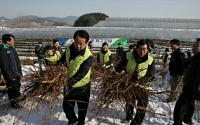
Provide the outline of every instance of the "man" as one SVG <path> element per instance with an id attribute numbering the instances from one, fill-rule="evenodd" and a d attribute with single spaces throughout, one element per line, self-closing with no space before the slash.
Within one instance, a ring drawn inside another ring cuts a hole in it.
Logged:
<path id="1" fill-rule="evenodd" d="M 184 86 L 182 90 L 182 92 L 177 102 L 176 103 L 174 111 L 174 125 L 182 125 L 182 121 L 183 122 L 187 124 L 192 125 L 192 117 L 195 109 L 194 100 L 200 100 L 200 61 L 200 40 L 199 37 L 193 45 L 192 50 L 192 51 L 194 55 L 192 58 L 191 62 L 185 73 L 183 80 Z"/>
<path id="2" fill-rule="evenodd" d="M 152 79 L 155 74 L 155 63 L 152 57 L 148 55 L 148 43 L 147 44 L 146 40 L 141 40 L 137 42 L 137 49 L 132 52 L 128 52 L 127 51 L 126 56 L 123 57 L 122 61 L 118 65 L 116 69 L 119 71 L 123 69 L 124 66 L 126 72 L 129 73 L 136 73 L 136 77 L 133 77 L 134 80 L 140 80 L 146 82 L 138 86 L 142 89 L 140 90 L 145 92 L 140 95 L 136 95 L 136 97 L 133 97 L 133 101 L 134 100 L 132 103 L 134 104 L 137 99 L 138 101 L 137 106 L 140 106 L 145 108 L 147 107 L 148 99 L 148 88 L 149 90 L 148 84 L 146 79 Z M 145 111 L 138 109 L 137 108 L 136 114 L 134 118 L 131 123 L 131 125 L 140 125 L 142 122 L 145 116 Z M 128 104 L 126 104 L 126 111 L 127 109 L 126 118 L 126 122 L 131 120 L 132 119 L 133 111 L 133 106 Z M 137 70 L 137 74 L 136 72 Z"/>
<path id="3" fill-rule="evenodd" d="M 124 52 L 124 50 L 122 46 L 121 48 L 121 43 L 118 43 L 118 48 L 116 50 L 117 59 L 121 60 L 123 56 Z"/>
<path id="4" fill-rule="evenodd" d="M 83 125 L 85 120 L 86 115 L 89 101 L 90 93 L 90 80 L 91 68 L 93 61 L 93 57 L 87 45 L 87 43 L 89 39 L 89 35 L 86 31 L 82 30 L 77 30 L 79 31 L 76 31 L 73 38 L 74 38 L 74 43 L 68 46 L 65 53 L 61 56 L 60 62 L 65 63 L 66 61 L 66 65 L 68 69 L 69 74 L 68 78 L 69 77 L 67 84 L 67 88 L 65 88 L 65 92 L 64 96 L 63 107 L 67 119 L 69 120 L 68 125 L 72 125 L 78 122 L 77 125 Z M 78 119 L 76 116 L 74 112 L 74 110 L 75 102 L 77 102 L 79 111 L 78 112 Z M 76 100 L 76 101 L 69 101 L 71 100 Z"/>
<path id="5" fill-rule="evenodd" d="M 134 48 L 135 50 L 134 45 L 129 45 L 129 50 L 127 50 L 126 49 L 125 54 L 128 52 L 133 52 Z"/>
<path id="6" fill-rule="evenodd" d="M 185 57 L 184 53 L 180 50 L 179 44 L 180 46 L 180 41 L 176 39 L 174 39 L 170 41 L 171 49 L 174 51 L 171 53 L 171 57 L 169 65 L 170 78 L 169 83 L 171 85 L 171 89 L 172 91 L 176 89 L 179 83 L 177 82 L 180 81 L 182 78 L 182 76 L 184 72 L 184 63 Z M 174 101 L 175 98 L 176 100 L 177 93 L 175 92 L 171 92 L 167 100 L 166 101 L 166 102 L 170 102 Z"/>
<path id="7" fill-rule="evenodd" d="M 10 101 L 11 99 L 11 107 L 16 109 L 22 107 L 18 104 L 18 100 L 15 98 L 17 98 L 21 95 L 20 90 L 21 83 L 20 82 L 20 74 L 22 74 L 20 62 L 18 55 L 14 47 L 14 36 L 10 34 L 5 34 L 2 36 L 2 40 L 3 44 L 1 45 L 0 46 L 0 53 L 1 57 L 0 66 L 3 76 L 6 81 L 6 83 L 8 90 L 8 96 Z"/>
<path id="8" fill-rule="evenodd" d="M 103 68 L 107 69 L 111 67 L 113 67 L 112 58 L 112 54 L 110 50 L 108 49 L 108 45 L 105 41 L 102 45 L 101 49 L 97 54 L 97 62 L 100 63 L 104 64 L 103 67 Z"/>
<path id="9" fill-rule="evenodd" d="M 64 53 L 61 47 L 60 46 L 59 42 L 56 38 L 54 41 L 53 39 L 53 47 L 55 51 L 59 51 L 61 55 L 62 54 Z"/>
<path id="10" fill-rule="evenodd" d="M 45 53 L 44 48 L 42 42 L 38 42 L 38 46 L 35 47 L 35 53 L 38 57 L 39 68 L 41 72 L 42 70 L 42 62 L 44 64 Z"/>

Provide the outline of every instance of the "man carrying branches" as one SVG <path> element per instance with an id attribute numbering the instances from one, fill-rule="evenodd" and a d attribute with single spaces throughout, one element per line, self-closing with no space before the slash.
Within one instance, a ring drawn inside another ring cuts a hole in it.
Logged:
<path id="1" fill-rule="evenodd" d="M 62 56 L 60 60 L 60 62 L 65 63 L 68 69 L 69 74 L 68 79 L 67 86 L 64 91 L 64 95 L 63 108 L 66 116 L 68 120 L 69 120 L 68 125 L 72 125 L 77 123 L 77 125 L 83 125 L 85 120 L 86 115 L 89 101 L 90 93 L 90 80 L 91 68 L 93 61 L 93 57 L 87 45 L 87 43 L 89 39 L 89 35 L 86 31 L 82 30 L 79 30 L 75 32 L 74 37 L 74 43 L 68 46 L 65 52 Z M 76 116 L 74 112 L 75 101 L 76 103 L 77 101 L 79 111 L 78 112 L 78 119 Z"/>
<path id="2" fill-rule="evenodd" d="M 131 119 L 131 125 L 140 125 L 142 122 L 145 116 L 145 110 L 142 110 L 142 108 L 146 109 L 148 101 L 148 95 L 149 85 L 148 81 L 154 76 L 155 72 L 155 63 L 152 57 L 147 54 L 148 50 L 148 44 L 146 40 L 141 40 L 137 42 L 137 48 L 132 52 L 127 52 L 126 54 L 116 68 L 116 69 L 118 72 L 124 69 L 126 73 L 132 73 L 132 80 L 137 81 L 137 80 L 142 82 L 135 86 L 138 86 L 138 91 L 140 92 L 135 92 L 138 95 L 133 96 L 131 101 L 126 99 L 126 122 L 129 122 Z M 138 100 L 137 106 L 136 107 L 140 107 L 141 108 L 137 108 L 135 117 L 132 119 L 133 112 L 133 108 L 135 107 L 135 101 Z M 135 91 L 134 89 L 133 92 L 134 94 L 134 90 Z"/>

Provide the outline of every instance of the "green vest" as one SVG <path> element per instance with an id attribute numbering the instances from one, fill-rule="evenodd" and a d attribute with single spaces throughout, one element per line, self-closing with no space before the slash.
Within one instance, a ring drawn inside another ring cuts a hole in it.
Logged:
<path id="1" fill-rule="evenodd" d="M 144 62 L 137 65 L 137 63 L 134 56 L 133 56 L 132 52 L 127 52 L 126 55 L 127 60 L 128 60 L 126 68 L 126 72 L 135 72 L 133 71 L 137 69 L 138 71 L 138 75 L 137 73 L 138 77 L 137 78 L 139 79 L 145 76 L 147 72 L 148 68 L 148 66 L 152 64 L 153 60 L 153 59 L 152 57 L 148 55 L 148 60 Z M 148 86 L 149 85 L 139 85 L 140 87 L 145 89 L 149 89 Z"/>
<path id="2" fill-rule="evenodd" d="M 163 61 L 167 61 L 169 56 L 169 53 L 163 53 L 162 55 L 162 59 Z M 166 60 L 164 60 L 166 56 L 168 56 Z"/>
<path id="3" fill-rule="evenodd" d="M 70 46 L 73 44 L 68 45 L 68 46 L 66 50 L 66 59 L 68 71 L 69 74 L 68 78 L 72 78 L 71 77 L 76 74 L 80 67 L 80 65 L 92 55 L 87 45 L 85 51 L 84 55 L 80 55 L 78 56 L 74 59 L 69 62 L 70 56 Z M 72 87 L 81 87 L 85 85 L 90 82 L 91 67 L 88 72 L 81 80 L 76 82 Z"/>
<path id="4" fill-rule="evenodd" d="M 54 55 L 52 56 L 48 55 L 44 58 L 46 59 L 50 62 L 57 62 L 61 57 L 61 55 L 59 51 L 56 51 Z"/>
<path id="5" fill-rule="evenodd" d="M 103 54 L 101 50 L 97 53 L 99 54 L 100 62 L 101 63 L 107 63 L 109 60 L 110 55 L 111 57 L 111 51 L 109 50 L 107 50 L 107 53 Z"/>

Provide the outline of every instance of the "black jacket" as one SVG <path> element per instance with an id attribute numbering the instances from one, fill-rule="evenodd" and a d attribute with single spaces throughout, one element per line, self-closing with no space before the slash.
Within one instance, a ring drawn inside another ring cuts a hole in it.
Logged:
<path id="1" fill-rule="evenodd" d="M 124 56 L 120 63 L 117 65 L 116 70 L 117 72 L 121 72 L 123 69 L 124 71 L 127 65 L 128 60 L 127 59 L 126 55 L 124 55 Z M 146 75 L 143 77 L 149 77 L 153 78 L 153 77 L 155 74 L 155 61 L 153 60 L 152 64 L 148 66 L 148 69 Z M 139 60 L 138 58 L 137 60 L 137 53 L 135 49 L 133 52 L 132 51 L 134 57 L 135 57 L 137 64 L 143 63 L 144 62 L 148 60 L 148 54 L 147 54 Z"/>
<path id="2" fill-rule="evenodd" d="M 193 95 L 195 98 L 196 99 L 200 100 L 200 53 L 197 54 L 192 57 L 192 58 L 191 62 L 186 70 L 185 74 L 183 78 L 184 87 L 185 86 L 189 87 L 193 87 Z"/>
<path id="3" fill-rule="evenodd" d="M 38 46 L 36 46 L 35 49 L 35 53 L 38 57 L 39 58 L 44 58 L 45 57 L 45 53 L 43 45 L 42 47 Z"/>
<path id="4" fill-rule="evenodd" d="M 183 52 L 182 53 L 179 47 L 178 49 L 171 53 L 171 57 L 170 61 L 169 66 L 170 75 L 178 75 L 182 76 L 184 72 L 184 64 L 185 56 Z"/>
<path id="5" fill-rule="evenodd" d="M 19 74 L 22 74 L 20 62 L 18 55 L 14 47 L 8 47 L 4 44 L 0 45 L 0 52 L 1 58 L 0 65 L 1 71 L 5 80 L 8 82 L 12 82 L 14 78 L 15 79 L 20 77 L 20 75 Z M 16 73 L 20 73 L 18 74 Z"/>
<path id="6" fill-rule="evenodd" d="M 88 72 L 89 71 L 89 67 L 91 67 L 93 62 L 93 57 L 92 55 L 81 64 L 79 69 L 76 74 L 72 75 L 74 76 L 72 77 L 68 80 L 67 85 L 70 88 L 67 90 L 71 90 L 73 85 L 78 81 L 82 79 Z M 70 47 L 70 61 L 74 59 L 79 55 L 84 55 L 85 51 L 85 49 L 84 49 L 79 52 L 76 51 L 73 44 Z M 87 92 L 90 91 L 90 83 L 86 84 L 86 85 L 82 87 L 76 88 L 73 89 L 73 93 L 77 93 L 78 94 L 83 92 Z M 62 63 L 67 65 L 66 62 L 66 51 L 65 51 L 61 58 L 58 62 L 58 63 Z"/>
<path id="7" fill-rule="evenodd" d="M 57 47 L 53 46 L 54 50 L 57 51 L 59 51 L 62 55 L 63 53 L 63 51 L 61 47 L 55 48 Z"/>
<path id="8" fill-rule="evenodd" d="M 124 54 L 124 50 L 123 47 L 118 47 L 116 50 L 116 54 L 118 58 L 122 58 Z"/>

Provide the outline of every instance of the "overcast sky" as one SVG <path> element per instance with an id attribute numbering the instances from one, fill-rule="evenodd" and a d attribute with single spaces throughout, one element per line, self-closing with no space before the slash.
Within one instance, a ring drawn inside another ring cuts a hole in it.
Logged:
<path id="1" fill-rule="evenodd" d="M 29 15 L 33 15 L 43 17 L 55 17 L 80 16 L 89 13 L 99 12 L 104 13 L 110 17 L 120 17 L 153 18 L 183 18 L 196 19 L 200 19 L 200 0 L 0 0 L 0 17 L 3 16 L 7 18 L 13 18 L 21 16 Z"/>

